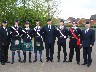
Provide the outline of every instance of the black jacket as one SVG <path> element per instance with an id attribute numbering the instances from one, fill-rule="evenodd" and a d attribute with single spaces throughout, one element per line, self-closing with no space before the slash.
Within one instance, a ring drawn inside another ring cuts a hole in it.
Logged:
<path id="1" fill-rule="evenodd" d="M 8 28 L 4 29 L 2 26 L 0 29 L 0 46 L 5 45 L 5 46 L 10 44 L 10 29 Z"/>
<path id="2" fill-rule="evenodd" d="M 95 40 L 95 31 L 91 29 L 90 28 L 86 34 L 84 29 L 82 32 L 82 43 L 83 47 L 90 47 L 91 44 L 93 47 Z"/>

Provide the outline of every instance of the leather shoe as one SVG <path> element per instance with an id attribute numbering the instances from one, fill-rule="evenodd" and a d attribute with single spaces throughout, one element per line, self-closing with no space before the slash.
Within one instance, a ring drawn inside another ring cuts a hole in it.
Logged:
<path id="1" fill-rule="evenodd" d="M 5 62 L 8 63 L 10 63 L 10 61 Z"/>
<path id="2" fill-rule="evenodd" d="M 41 58 L 40 61 L 41 62 L 43 62 Z"/>
<path id="3" fill-rule="evenodd" d="M 3 65 L 5 65 L 5 63 L 3 62 L 0 63 Z"/>
<path id="4" fill-rule="evenodd" d="M 80 62 L 77 62 L 78 65 L 80 65 Z"/>
<path id="5" fill-rule="evenodd" d="M 38 60 L 36 59 L 32 62 L 36 62 Z"/>
<path id="6" fill-rule="evenodd" d="M 92 64 L 88 64 L 87 67 L 90 67 L 91 65 Z"/>
<path id="7" fill-rule="evenodd" d="M 72 62 L 72 60 L 68 60 L 67 62 Z"/>
<path id="8" fill-rule="evenodd" d="M 49 62 L 48 58 L 46 61 L 47 62 Z"/>
<path id="9" fill-rule="evenodd" d="M 84 63 L 81 65 L 86 65 L 88 63 Z"/>
<path id="10" fill-rule="evenodd" d="M 58 62 L 60 62 L 60 59 L 58 59 Z"/>

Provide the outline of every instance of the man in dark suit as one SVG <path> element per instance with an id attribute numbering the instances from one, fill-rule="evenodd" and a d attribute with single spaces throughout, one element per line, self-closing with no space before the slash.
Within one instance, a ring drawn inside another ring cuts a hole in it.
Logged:
<path id="1" fill-rule="evenodd" d="M 1 49 L 0 55 L 1 59 L 0 57 L 1 61 L 1 64 L 4 65 L 6 64 L 4 63 L 9 63 L 8 60 L 8 52 L 10 41 L 10 31 L 7 27 L 7 20 L 4 20 L 2 24 L 4 25 L 0 28 L 0 51 Z"/>
<path id="2" fill-rule="evenodd" d="M 91 29 L 90 28 L 90 23 L 88 22 L 86 22 L 86 26 L 85 24 L 86 29 L 82 31 L 82 41 L 83 49 L 83 53 L 84 63 L 81 65 L 87 65 L 89 68 L 92 62 L 91 56 L 92 48 L 94 44 L 95 40 L 95 31 Z M 87 56 L 88 56 L 88 57 L 87 58 Z"/>
<path id="3" fill-rule="evenodd" d="M 58 39 L 57 43 L 58 45 L 58 54 L 57 59 L 58 57 L 58 62 L 60 62 L 60 57 L 61 45 L 63 47 L 64 59 L 63 63 L 64 62 L 66 62 L 67 57 L 66 59 L 67 54 L 66 49 L 66 40 L 68 37 L 68 30 L 64 25 L 64 21 L 65 20 L 61 19 L 60 24 L 61 25 L 57 28 L 56 35 Z"/>
<path id="4" fill-rule="evenodd" d="M 47 24 L 44 28 L 44 39 L 46 51 L 46 59 L 47 59 L 46 61 L 47 63 L 50 59 L 51 62 L 53 62 L 53 58 L 54 50 L 54 45 L 56 37 L 55 32 L 55 26 L 50 24 L 52 23 L 51 19 L 48 19 Z M 49 55 L 50 55 L 50 56 L 49 57 Z"/>
<path id="5" fill-rule="evenodd" d="M 73 57 L 74 53 L 74 49 L 75 47 L 76 56 L 76 60 L 78 65 L 80 65 L 80 48 L 79 48 L 81 43 L 80 42 L 81 34 L 82 32 L 80 28 L 76 27 L 77 23 L 74 19 L 73 23 L 71 24 L 74 26 L 69 29 L 69 39 L 70 37 L 69 45 L 70 51 L 69 58 L 68 62 L 72 62 Z"/>

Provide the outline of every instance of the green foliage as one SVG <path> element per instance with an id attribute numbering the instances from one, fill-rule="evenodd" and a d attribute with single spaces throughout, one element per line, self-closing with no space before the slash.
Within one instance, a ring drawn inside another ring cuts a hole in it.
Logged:
<path id="1" fill-rule="evenodd" d="M 35 26 L 35 21 L 36 19 L 40 19 L 40 23 L 42 27 L 43 26 L 45 25 L 48 18 L 48 11 L 45 4 L 46 0 L 44 3 L 42 0 L 0 0 L 0 21 L 1 23 L 3 19 L 7 19 L 8 21 L 8 26 L 10 26 L 14 24 L 14 19 L 17 18 L 20 20 L 20 23 L 19 23 L 22 27 L 24 24 L 25 20 L 28 20 L 29 21 L 32 28 Z"/>

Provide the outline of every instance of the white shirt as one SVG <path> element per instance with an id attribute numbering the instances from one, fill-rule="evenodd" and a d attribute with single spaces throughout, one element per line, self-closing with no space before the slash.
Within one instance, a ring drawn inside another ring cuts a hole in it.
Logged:
<path id="1" fill-rule="evenodd" d="M 29 28 L 24 28 L 27 30 L 31 29 L 28 27 Z"/>
<path id="2" fill-rule="evenodd" d="M 61 29 L 62 27 L 63 26 L 58 27 Z"/>
<path id="3" fill-rule="evenodd" d="M 49 26 L 47 27 L 51 29 L 51 25 L 47 25 Z"/>
<path id="4" fill-rule="evenodd" d="M 18 27 L 18 25 L 13 25 L 16 27 Z"/>
<path id="5" fill-rule="evenodd" d="M 63 29 L 64 27 L 65 26 L 60 26 L 60 29 Z"/>
<path id="6" fill-rule="evenodd" d="M 88 27 L 85 31 L 86 34 L 89 30 L 89 29 Z"/>
<path id="7" fill-rule="evenodd" d="M 7 27 L 2 27 L 5 29 Z"/>
<path id="8" fill-rule="evenodd" d="M 79 27 L 73 27 L 71 28 L 77 29 Z"/>
<path id="9" fill-rule="evenodd" d="M 40 28 L 40 26 L 37 26 L 36 25 L 36 30 L 37 28 L 38 27 L 39 30 Z"/>
<path id="10" fill-rule="evenodd" d="M 6 28 L 7 35 L 8 35 L 7 29 Z M 6 27 L 2 27 L 5 29 Z"/>

